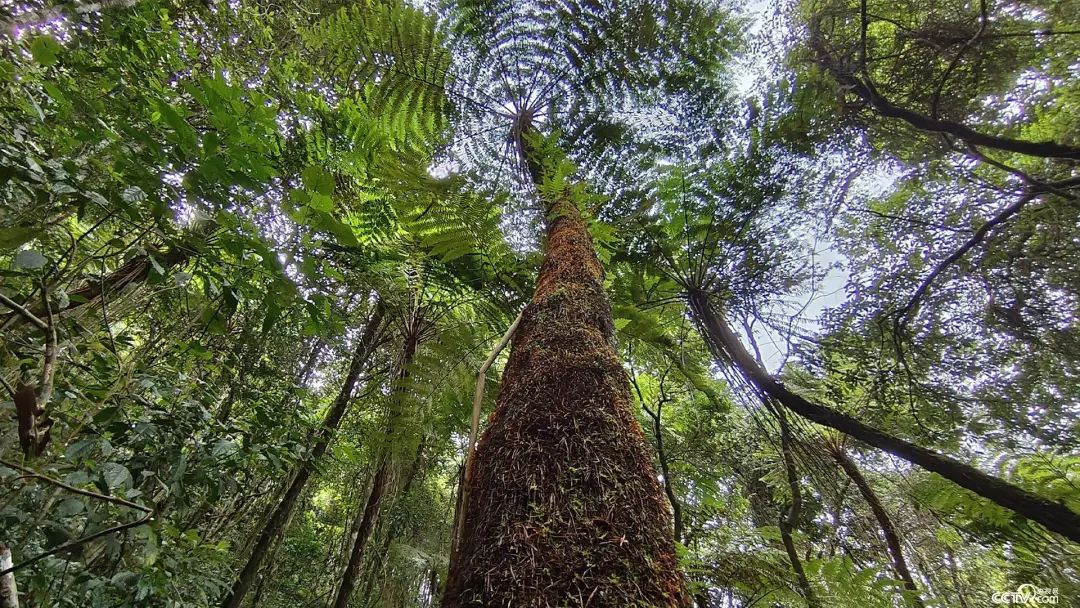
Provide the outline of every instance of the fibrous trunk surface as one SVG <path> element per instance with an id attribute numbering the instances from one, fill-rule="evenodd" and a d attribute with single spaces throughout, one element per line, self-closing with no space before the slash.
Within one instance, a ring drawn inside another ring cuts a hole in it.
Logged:
<path id="1" fill-rule="evenodd" d="M 463 537 L 451 570 L 442 606 L 448 608 L 468 606 L 513 607 L 571 606 L 668 607 L 688 605 L 674 551 L 670 516 L 639 426 L 630 408 L 629 385 L 613 345 L 611 308 L 603 289 L 603 272 L 581 214 L 573 203 L 563 199 L 552 206 L 547 233 L 546 255 L 532 299 L 515 334 L 496 408 L 473 458 Z"/>

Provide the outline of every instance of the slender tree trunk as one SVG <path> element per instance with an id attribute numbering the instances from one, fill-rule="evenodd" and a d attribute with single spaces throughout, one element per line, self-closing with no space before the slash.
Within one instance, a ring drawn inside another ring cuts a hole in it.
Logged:
<path id="1" fill-rule="evenodd" d="M 1063 504 L 1046 499 L 996 477 L 987 474 L 972 466 L 931 450 L 914 444 L 869 426 L 849 416 L 810 401 L 788 389 L 761 367 L 745 348 L 727 324 L 713 309 L 706 293 L 694 289 L 688 294 L 692 312 L 705 333 L 706 341 L 717 356 L 730 361 L 758 388 L 795 413 L 813 422 L 837 430 L 858 440 L 936 473 L 973 492 L 1028 519 L 1036 522 L 1074 542 L 1080 543 L 1080 515 Z"/>
<path id="2" fill-rule="evenodd" d="M 415 356 L 421 338 L 419 325 L 423 322 L 414 317 L 410 330 L 406 333 L 395 394 L 391 397 L 390 408 L 387 418 L 384 443 L 381 449 L 378 465 L 372 481 L 372 487 L 351 544 L 348 561 L 332 604 L 332 608 L 347 608 L 358 579 L 366 548 L 380 516 L 385 498 L 397 496 L 401 444 L 405 441 L 404 430 L 406 412 L 405 393 L 403 385 L 409 378 L 409 368 Z"/>
<path id="3" fill-rule="evenodd" d="M 682 508 L 672 486 L 672 480 L 666 452 L 664 448 L 662 433 L 662 415 L 663 401 L 657 404 L 655 412 L 643 406 L 646 412 L 653 421 L 657 458 L 660 465 L 663 478 L 663 488 L 671 507 L 674 527 L 674 537 L 677 542 L 684 542 L 682 514 Z"/>
<path id="4" fill-rule="evenodd" d="M 795 575 L 798 588 L 808 607 L 813 608 L 817 608 L 819 605 L 813 592 L 794 543 L 792 532 L 794 531 L 784 516 L 781 516 L 779 524 L 782 543 L 792 569 Z"/>
<path id="5" fill-rule="evenodd" d="M 792 450 L 792 441 L 789 424 L 782 410 L 776 410 L 781 432 L 781 447 L 786 479 L 791 493 L 791 501 L 786 515 L 781 515 L 779 525 L 783 544 L 800 590 L 809 608 L 819 608 L 820 604 L 804 569 L 794 543 L 793 532 L 797 527 L 801 518 L 802 498 L 801 490 Z"/>
<path id="6" fill-rule="evenodd" d="M 411 489 L 412 485 L 421 474 L 423 467 L 427 435 L 418 444 L 416 453 L 398 497 L 404 497 L 408 495 Z M 389 528 L 383 536 L 381 546 L 377 549 L 373 559 L 383 563 L 388 555 L 391 544 L 402 532 L 403 525 L 396 525 Z M 361 590 L 369 594 L 373 587 L 381 570 L 377 568 L 370 568 Z"/>
<path id="7" fill-rule="evenodd" d="M 221 603 L 221 608 L 239 608 L 255 579 L 261 564 L 274 540 L 283 529 L 314 470 L 315 463 L 324 455 L 333 436 L 343 417 L 362 371 L 366 366 L 374 349 L 384 313 L 383 304 L 378 301 L 357 343 L 344 381 L 337 397 L 325 416 L 321 427 L 313 435 L 312 450 L 297 472 L 280 500 L 271 512 L 257 538 L 249 556 L 232 587 Z"/>
<path id="8" fill-rule="evenodd" d="M 373 530 L 381 508 L 382 501 L 387 489 L 389 472 L 389 466 L 386 458 L 382 457 L 373 478 L 372 487 L 351 543 L 348 561 L 340 583 L 332 603 L 333 608 L 346 608 L 359 575 L 365 548 Z"/>
<path id="9" fill-rule="evenodd" d="M 14 571 L 8 571 L 0 576 L 0 608 L 19 608 L 18 593 Z M 11 552 L 7 545 L 0 541 L 0 572 L 7 571 L 13 567 L 13 561 Z"/>
<path id="10" fill-rule="evenodd" d="M 548 220 L 545 257 L 533 296 L 516 331 L 496 408 L 470 462 L 472 486 L 463 505 L 464 533 L 450 570 L 442 607 L 571 605 L 661 607 L 687 606 L 690 601 L 679 573 L 666 501 L 649 458 L 644 436 L 631 409 L 628 380 L 613 346 L 614 336 L 610 305 L 603 288 L 604 271 L 594 251 L 583 214 L 567 192 L 545 203 Z M 524 149 L 532 179 L 538 184 L 544 176 L 526 135 Z"/>
<path id="11" fill-rule="evenodd" d="M 918 596 L 919 589 L 914 580 L 904 556 L 899 536 L 887 512 L 878 497 L 861 472 L 856 464 L 841 446 L 828 451 L 851 480 L 870 507 L 884 535 L 885 541 L 897 575 L 903 582 L 906 589 L 912 592 L 908 603 L 917 608 L 922 608 L 924 604 Z"/>
<path id="12" fill-rule="evenodd" d="M 955 557 L 952 553 L 947 553 L 946 556 L 951 579 L 953 586 L 952 590 L 956 597 L 961 608 L 969 608 L 965 598 L 967 591 L 960 578 Z"/>

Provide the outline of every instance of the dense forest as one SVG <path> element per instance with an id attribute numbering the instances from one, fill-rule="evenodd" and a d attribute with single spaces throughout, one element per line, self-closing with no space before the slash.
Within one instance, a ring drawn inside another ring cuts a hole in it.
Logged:
<path id="1" fill-rule="evenodd" d="M 318 608 L 432 607 L 899 608 L 1078 605 L 1080 594 L 1080 0 L 177 0 L 9 0 L 0 7 L 0 607 Z"/>

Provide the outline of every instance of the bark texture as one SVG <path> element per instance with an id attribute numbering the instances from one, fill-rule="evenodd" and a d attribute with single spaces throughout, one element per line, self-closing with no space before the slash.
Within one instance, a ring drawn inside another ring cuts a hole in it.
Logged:
<path id="1" fill-rule="evenodd" d="M 249 557 L 230 590 L 221 603 L 221 608 L 239 608 L 255 580 L 260 567 L 275 539 L 282 531 L 314 470 L 315 464 L 325 454 L 330 442 L 344 415 L 360 375 L 368 362 L 376 344 L 376 339 L 382 323 L 385 308 L 378 302 L 358 341 L 345 379 L 337 397 L 326 414 L 321 428 L 314 434 L 311 453 L 298 470 L 284 493 L 269 515 L 254 544 Z"/>
<path id="2" fill-rule="evenodd" d="M 706 293 L 692 290 L 689 294 L 691 311 L 706 334 L 706 342 L 716 350 L 715 354 L 733 362 L 757 388 L 797 414 L 813 422 L 837 430 L 862 442 L 887 452 L 948 479 L 956 484 L 1043 526 L 1076 543 L 1080 543 L 1080 515 L 1064 504 L 1046 499 L 996 477 L 987 474 L 972 466 L 876 429 L 849 416 L 813 402 L 789 390 L 757 363 L 720 315 L 713 310 Z"/>
<path id="3" fill-rule="evenodd" d="M 11 551 L 4 543 L 0 542 L 0 572 L 4 572 L 0 577 L 0 608 L 19 608 L 19 604 L 17 587 L 14 572 L 10 571 L 13 567 L 13 561 Z"/>
<path id="4" fill-rule="evenodd" d="M 583 216 L 572 201 L 562 197 L 549 206 L 545 257 L 535 291 L 516 331 L 496 407 L 470 464 L 468 498 L 464 508 L 464 534 L 451 568 L 442 606 L 535 607 L 553 606 L 672 607 L 690 604 L 678 570 L 666 501 L 649 457 L 645 439 L 630 406 L 629 384 L 613 345 L 612 311 L 603 288 L 604 271 L 595 253 Z M 539 182 L 537 165 L 530 162 L 529 171 Z"/>

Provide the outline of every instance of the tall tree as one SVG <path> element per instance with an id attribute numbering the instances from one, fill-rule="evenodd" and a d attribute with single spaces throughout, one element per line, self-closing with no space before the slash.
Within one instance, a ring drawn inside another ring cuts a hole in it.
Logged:
<path id="1" fill-rule="evenodd" d="M 357 519 L 350 541 L 345 569 L 332 603 L 333 608 L 347 608 L 358 579 L 366 549 L 386 503 L 394 499 L 403 485 L 407 485 L 405 470 L 407 463 L 403 457 L 407 454 L 411 436 L 417 434 L 409 427 L 417 425 L 416 405 L 411 403 L 406 385 L 410 378 L 412 365 L 422 342 L 429 338 L 434 323 L 426 306 L 414 302 L 403 314 L 401 334 L 402 346 L 396 365 L 398 374 L 388 402 L 383 440 L 370 482 L 370 491 Z M 422 440 L 414 441 L 422 446 Z"/>
<path id="2" fill-rule="evenodd" d="M 629 389 L 613 347 L 613 321 L 603 285 L 604 271 L 589 233 L 590 214 L 586 188 L 569 177 L 573 170 L 553 138 L 544 138 L 537 129 L 541 121 L 576 132 L 566 145 L 583 148 L 588 134 L 620 107 L 628 108 L 692 73 L 695 59 L 713 67 L 709 58 L 695 54 L 710 48 L 707 40 L 725 23 L 721 15 L 690 4 L 558 7 L 494 2 L 457 6 L 463 43 L 473 43 L 467 93 L 481 91 L 480 120 L 501 117 L 513 143 L 511 165 L 519 167 L 536 193 L 545 227 L 544 256 L 533 296 L 518 325 L 496 410 L 470 461 L 461 539 L 449 575 L 443 606 L 522 602 L 541 605 L 552 595 L 611 603 L 677 606 L 690 603 L 678 571 L 666 503 L 649 460 L 640 427 L 629 407 Z M 690 40 L 677 50 L 662 42 L 686 37 Z M 716 75 L 707 71 L 697 74 L 704 83 Z"/>
<path id="3" fill-rule="evenodd" d="M 327 450 L 355 394 L 361 375 L 369 365 L 375 349 L 379 345 L 386 308 L 381 300 L 377 300 L 372 307 L 372 311 L 358 338 L 347 370 L 337 396 L 327 411 L 321 425 L 309 435 L 310 452 L 291 475 L 280 498 L 269 513 L 261 529 L 257 532 L 256 539 L 246 560 L 230 590 L 221 603 L 222 608 L 236 608 L 241 605 L 273 543 L 291 517 L 298 500 Z"/>
<path id="4" fill-rule="evenodd" d="M 688 604 L 676 561 L 667 507 L 646 450 L 641 429 L 630 408 L 629 387 L 612 344 L 613 326 L 609 303 L 603 288 L 604 270 L 596 256 L 583 212 L 571 184 L 552 184 L 560 163 L 545 158 L 538 148 L 538 135 L 526 122 L 520 135 L 530 175 L 541 192 L 557 192 L 544 203 L 548 219 L 544 260 L 533 296 L 523 313 L 514 338 L 495 414 L 477 445 L 467 502 L 463 505 L 464 533 L 448 579 L 443 607 L 518 602 L 543 606 L 552 597 L 590 598 L 604 604 L 679 606 Z"/>

